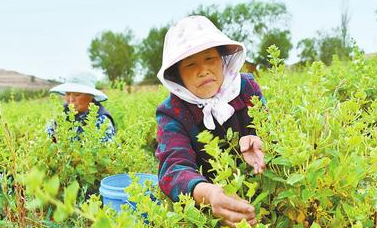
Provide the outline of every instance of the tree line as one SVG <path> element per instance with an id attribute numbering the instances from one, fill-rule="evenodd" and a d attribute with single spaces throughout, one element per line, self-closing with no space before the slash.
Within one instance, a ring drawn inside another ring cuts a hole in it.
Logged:
<path id="1" fill-rule="evenodd" d="M 229 5 L 222 9 L 216 4 L 206 6 L 202 4 L 187 14 L 190 15 L 203 15 L 207 17 L 220 29 L 232 39 L 244 43 L 247 49 L 247 60 L 256 64 L 260 68 L 269 68 L 267 48 L 274 43 L 279 48 L 283 59 L 287 59 L 292 46 L 290 27 L 291 15 L 283 2 L 264 2 L 253 0 L 249 2 L 233 5 Z M 111 82 L 121 81 L 128 85 L 133 84 L 136 74 L 142 76 L 142 84 L 155 84 L 159 82 L 156 76 L 161 64 L 164 39 L 165 35 L 172 22 L 163 26 L 151 28 L 147 36 L 139 42 L 135 42 L 135 37 L 132 30 L 127 27 L 123 33 L 117 33 L 110 31 L 104 31 L 93 39 L 88 49 L 90 59 L 93 67 L 101 69 Z M 345 60 L 349 58 L 352 48 L 352 43 L 348 31 L 348 25 L 350 18 L 347 7 L 343 8 L 341 18 L 341 24 L 330 32 L 318 31 L 317 36 L 305 38 L 299 41 L 296 46 L 298 50 L 299 64 L 304 64 L 319 60 L 327 65 L 331 64 L 332 56 L 337 54 L 341 60 Z"/>

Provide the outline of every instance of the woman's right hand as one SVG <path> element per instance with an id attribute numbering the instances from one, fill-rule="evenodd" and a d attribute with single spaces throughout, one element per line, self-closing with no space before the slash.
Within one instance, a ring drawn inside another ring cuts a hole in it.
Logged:
<path id="1" fill-rule="evenodd" d="M 193 192 L 194 198 L 197 204 L 203 203 L 211 205 L 214 216 L 218 218 L 222 218 L 221 223 L 230 227 L 236 227 L 235 224 L 240 222 L 244 219 L 251 225 L 256 224 L 255 213 L 254 207 L 245 200 L 241 199 L 237 196 L 231 197 L 226 195 L 221 187 L 213 184 L 203 182 L 198 184 L 195 188 Z"/>

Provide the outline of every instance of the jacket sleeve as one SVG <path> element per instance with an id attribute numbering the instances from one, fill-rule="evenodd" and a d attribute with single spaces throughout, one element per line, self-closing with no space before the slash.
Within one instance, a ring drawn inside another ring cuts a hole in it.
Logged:
<path id="1" fill-rule="evenodd" d="M 191 194 L 196 185 L 201 182 L 208 182 L 205 177 L 198 172 L 198 167 L 196 163 L 196 154 L 191 145 L 190 139 L 185 130 L 180 122 L 164 113 L 157 112 L 157 126 L 158 124 L 157 136 L 158 146 L 156 151 L 156 155 L 159 160 L 159 172 L 158 170 L 159 185 L 164 194 L 174 201 L 178 201 L 180 193 L 187 194 Z"/>
<path id="2" fill-rule="evenodd" d="M 54 138 L 56 126 L 56 122 L 52 120 L 46 125 L 46 131 L 48 136 L 52 138 L 53 136 Z"/>
<path id="3" fill-rule="evenodd" d="M 96 125 L 96 126 L 99 130 L 104 123 L 106 125 L 104 125 L 106 129 L 104 133 L 104 136 L 101 138 L 101 142 L 108 142 L 112 141 L 112 140 L 115 135 L 115 129 L 112 123 L 109 118 L 105 115 L 101 115 L 97 118 Z"/>

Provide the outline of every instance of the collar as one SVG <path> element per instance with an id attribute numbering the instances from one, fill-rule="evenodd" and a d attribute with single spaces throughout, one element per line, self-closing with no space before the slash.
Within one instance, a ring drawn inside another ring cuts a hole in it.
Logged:
<path id="1" fill-rule="evenodd" d="M 199 108 L 196 104 L 192 104 L 182 100 L 182 101 L 188 108 L 194 119 L 194 123 L 197 125 L 203 122 L 203 118 L 204 116 L 202 110 L 202 108 Z M 239 95 L 231 101 L 228 103 L 236 110 L 234 111 L 238 111 L 246 107 L 246 105 Z"/>

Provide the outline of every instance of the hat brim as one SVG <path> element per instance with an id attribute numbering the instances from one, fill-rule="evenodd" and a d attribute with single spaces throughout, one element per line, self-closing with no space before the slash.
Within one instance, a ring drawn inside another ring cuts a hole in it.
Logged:
<path id="1" fill-rule="evenodd" d="M 222 56 L 227 55 L 231 55 L 236 53 L 242 50 L 243 50 L 243 46 L 238 45 L 238 44 L 229 44 L 225 45 L 221 45 L 216 47 L 220 47 L 220 55 Z"/>
<path id="2" fill-rule="evenodd" d="M 94 99 L 99 102 L 104 101 L 106 101 L 108 98 L 103 92 L 94 88 L 80 84 L 72 83 L 66 83 L 59 85 L 50 89 L 50 92 L 57 93 L 58 93 L 65 96 L 66 92 L 75 92 L 88 94 L 93 95 Z"/>
<path id="3" fill-rule="evenodd" d="M 175 64 L 184 59 L 187 57 L 213 47 L 222 47 L 220 53 L 220 55 L 224 56 L 225 55 L 231 55 L 236 53 L 240 51 L 245 51 L 244 45 L 238 42 L 230 40 L 225 40 L 227 41 L 213 42 L 212 42 L 205 44 L 200 45 L 189 50 L 179 57 L 166 65 L 161 67 L 158 73 L 158 77 L 164 78 L 168 74 L 172 72 L 170 68 Z"/>

